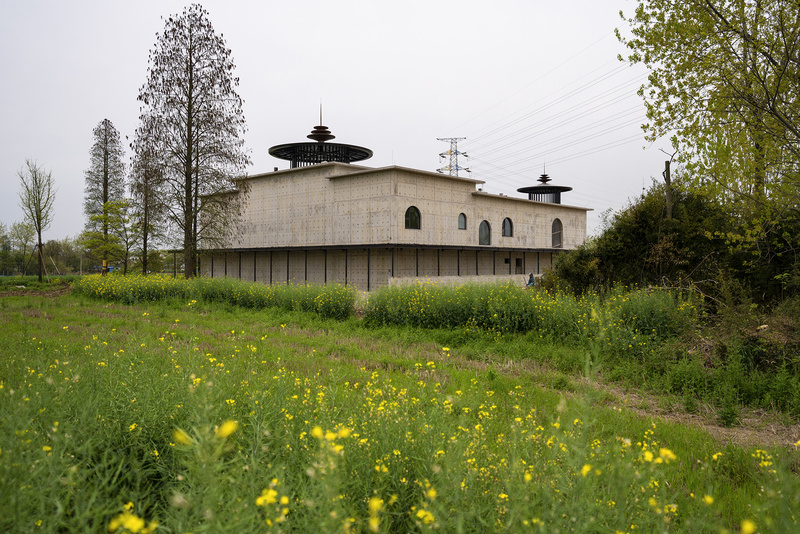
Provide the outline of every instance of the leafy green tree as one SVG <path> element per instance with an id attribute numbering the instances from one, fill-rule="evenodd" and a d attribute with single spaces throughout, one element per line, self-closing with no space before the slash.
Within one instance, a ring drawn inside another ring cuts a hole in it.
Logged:
<path id="1" fill-rule="evenodd" d="M 125 192 L 125 167 L 123 163 L 124 152 L 119 133 L 110 120 L 104 119 L 97 125 L 93 131 L 94 142 L 90 151 L 91 159 L 90 167 L 85 172 L 85 190 L 84 209 L 87 219 L 85 230 L 91 234 L 101 232 L 105 237 L 103 241 L 107 242 L 110 229 L 108 225 L 109 215 L 106 210 L 110 203 L 123 200 Z M 105 263 L 108 259 L 108 247 L 102 249 L 100 257 Z"/>
<path id="2" fill-rule="evenodd" d="M 579 293 L 589 290 L 601 290 L 616 284 L 679 287 L 697 285 L 712 293 L 716 277 L 729 269 L 729 250 L 723 237 L 731 227 L 732 218 L 712 200 L 684 187 L 681 180 L 673 184 L 673 213 L 671 219 L 667 217 L 665 194 L 666 185 L 654 183 L 645 195 L 617 213 L 610 216 L 601 235 L 589 240 L 575 251 L 559 256 L 553 273 Z"/>
<path id="3" fill-rule="evenodd" d="M 82 261 L 83 252 L 78 242 L 75 238 L 65 237 L 66 238 L 49 240 L 45 245 L 45 249 L 47 252 L 47 259 L 54 267 L 59 274 L 68 274 L 80 272 L 83 266 Z"/>
<path id="4" fill-rule="evenodd" d="M 241 175 L 250 160 L 243 148 L 246 126 L 242 108 L 242 100 L 236 92 L 239 80 L 234 75 L 234 64 L 223 37 L 215 32 L 206 12 L 201 6 L 194 4 L 185 9 L 183 13 L 169 18 L 150 55 L 148 78 L 138 94 L 143 106 L 137 139 L 145 138 L 164 159 L 163 171 L 164 197 L 169 222 L 181 232 L 184 252 L 184 273 L 187 278 L 195 275 L 197 250 L 201 241 L 208 244 L 225 237 L 237 212 L 226 200 L 233 197 L 223 195 L 235 187 L 233 179 Z"/>
<path id="5" fill-rule="evenodd" d="M 650 71 L 647 83 L 639 89 L 647 110 L 646 138 L 652 141 L 669 134 L 678 159 L 687 171 L 686 184 L 715 200 L 737 219 L 735 227 L 717 236 L 733 246 L 734 269 L 749 275 L 754 286 L 771 289 L 777 282 L 799 289 L 797 254 L 800 249 L 800 234 L 795 230 L 800 209 L 800 175 L 797 163 L 800 153 L 800 0 L 641 0 L 632 16 L 623 17 L 629 25 L 630 36 L 617 35 L 630 51 L 624 61 L 646 65 Z M 771 281 L 763 279 L 769 273 Z"/>
<path id="6" fill-rule="evenodd" d="M 18 176 L 20 180 L 21 190 L 19 194 L 21 207 L 25 216 L 25 220 L 33 226 L 37 237 L 38 281 L 42 283 L 44 267 L 43 256 L 42 232 L 48 228 L 52 221 L 55 196 L 56 191 L 51 173 L 38 166 L 35 161 L 26 160 L 26 168 L 19 171 Z"/>
<path id="7" fill-rule="evenodd" d="M 100 258 L 108 261 L 121 263 L 126 274 L 127 266 L 130 256 L 130 249 L 133 242 L 127 214 L 128 201 L 122 200 L 107 202 L 104 206 L 102 212 L 90 217 L 90 221 L 94 230 L 85 230 L 79 238 L 80 244 L 95 254 Z"/>
<path id="8" fill-rule="evenodd" d="M 27 274 L 27 267 L 29 258 L 35 243 L 34 238 L 36 234 L 35 229 L 30 223 L 23 221 L 15 221 L 9 229 L 9 236 L 11 244 L 11 256 L 15 271 L 25 275 Z"/>
<path id="9" fill-rule="evenodd" d="M 796 163 L 800 152 L 800 63 L 797 52 L 800 42 L 800 1 L 792 0 L 642 0 L 628 21 L 631 37 L 618 36 L 630 51 L 625 61 L 647 65 L 651 73 L 639 92 L 644 100 L 649 122 L 644 128 L 650 141 L 670 134 L 680 162 L 684 164 L 697 185 L 709 186 L 715 195 L 761 206 L 772 201 L 789 199 L 796 207 L 799 194 Z"/>
<path id="10" fill-rule="evenodd" d="M 4 223 L 0 222 L 0 274 L 7 276 L 11 274 L 13 264 L 11 257 L 11 239 L 8 233 L 8 229 Z"/>

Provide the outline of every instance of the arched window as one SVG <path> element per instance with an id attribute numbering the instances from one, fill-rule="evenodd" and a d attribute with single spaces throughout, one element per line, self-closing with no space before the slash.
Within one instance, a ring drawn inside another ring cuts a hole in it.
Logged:
<path id="1" fill-rule="evenodd" d="M 502 225 L 502 237 L 513 237 L 513 224 L 510 218 L 504 218 Z"/>
<path id="2" fill-rule="evenodd" d="M 421 229 L 421 217 L 419 209 L 414 206 L 410 206 L 405 213 L 405 229 Z"/>
<path id="3" fill-rule="evenodd" d="M 467 226 L 467 219 L 465 214 L 464 213 L 460 213 L 458 217 L 458 229 L 462 230 L 466 230 Z"/>
<path id="4" fill-rule="evenodd" d="M 555 219 L 552 224 L 552 248 L 561 248 L 563 245 L 562 237 L 563 231 L 563 227 L 562 223 L 559 219 Z"/>
<path id="5" fill-rule="evenodd" d="M 479 228 L 479 245 L 491 245 L 491 228 L 488 222 L 485 220 L 480 223 Z"/>

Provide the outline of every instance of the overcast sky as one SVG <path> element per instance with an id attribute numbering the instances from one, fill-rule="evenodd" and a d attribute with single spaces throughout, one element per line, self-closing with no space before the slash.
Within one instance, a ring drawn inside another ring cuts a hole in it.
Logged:
<path id="1" fill-rule="evenodd" d="M 234 59 L 247 123 L 246 146 L 252 157 L 251 175 L 289 165 L 268 155 L 269 146 L 304 140 L 319 120 L 319 104 L 324 106 L 324 122 L 340 142 L 369 147 L 375 155 L 362 164 L 377 167 L 396 165 L 432 171 L 447 164 L 438 157 L 450 147 L 436 138 L 466 137 L 457 147 L 471 156 L 458 164 L 471 169 L 470 177 L 485 181 L 484 191 L 521 196 L 515 189 L 534 184 L 545 168 L 555 184 L 573 186 L 561 202 L 590 208 L 589 233 L 595 232 L 601 212 L 620 209 L 663 171 L 667 139 L 649 146 L 643 139 L 644 108 L 636 92 L 647 75 L 616 60 L 624 50 L 613 35 L 616 27 L 625 30 L 618 11 L 633 12 L 633 0 L 402 0 L 279 0 L 265 1 L 211 0 L 202 2 L 216 31 L 223 34 Z M 171 0 L 0 0 L 0 221 L 8 225 L 24 218 L 18 206 L 19 172 L 29 157 L 51 172 L 58 189 L 54 221 L 44 239 L 76 236 L 83 228 L 84 171 L 89 167 L 93 128 L 105 117 L 112 121 L 123 137 L 132 137 L 138 122 L 138 93 L 147 76 L 147 57 L 164 25 L 162 17 L 182 13 L 187 3 Z"/>

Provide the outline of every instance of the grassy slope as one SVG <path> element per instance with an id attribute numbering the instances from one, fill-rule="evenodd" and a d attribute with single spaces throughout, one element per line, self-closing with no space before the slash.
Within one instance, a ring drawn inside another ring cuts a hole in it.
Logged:
<path id="1" fill-rule="evenodd" d="M 354 519 L 353 528 L 367 530 L 371 513 L 366 504 L 372 494 L 383 498 L 381 529 L 429 528 L 513 531 L 545 522 L 544 532 L 556 524 L 562 529 L 627 531 L 635 523 L 640 531 L 657 526 L 676 531 L 716 531 L 718 527 L 737 528 L 743 519 L 755 518 L 763 531 L 780 531 L 794 520 L 785 510 L 760 508 L 798 505 L 797 483 L 781 466 L 796 459 L 790 451 L 771 451 L 769 461 L 749 449 L 725 447 L 697 428 L 647 418 L 609 404 L 610 396 L 579 377 L 586 364 L 586 352 L 527 338 L 401 328 L 364 329 L 358 320 L 324 321 L 310 314 L 242 310 L 231 306 L 176 302 L 133 306 L 99 303 L 71 296 L 48 299 L 29 296 L 0 299 L 0 477 L 3 495 L 14 495 L 0 504 L 0 526 L 11 531 L 103 530 L 130 500 L 134 513 L 177 530 L 246 531 L 281 517 L 281 510 L 253 504 L 277 480 L 276 491 L 285 491 L 292 528 L 340 528 L 344 514 Z M 316 424 L 335 433 L 346 427 L 363 436 L 364 444 L 350 437 L 321 439 L 319 448 L 308 436 Z M 669 467 L 649 465 L 640 459 L 648 449 L 668 448 L 678 457 Z M 208 429 L 228 418 L 241 425 L 229 444 Z M 604 465 L 593 487 L 583 487 L 583 466 Z M 540 489 L 527 492 L 519 461 L 527 461 Z M 175 444 L 174 428 L 187 428 L 194 440 L 187 449 Z M 680 513 L 666 524 L 663 505 L 677 503 Z M 541 446 L 547 437 L 559 439 L 567 451 Z M 613 456 L 625 439 L 636 454 Z M 341 442 L 345 448 L 344 460 L 325 447 Z M 530 429 L 514 422 L 535 413 Z M 473 492 L 464 497 L 457 488 L 466 481 Z M 460 428 L 470 429 L 470 439 L 456 439 Z M 425 485 L 430 479 L 439 494 L 434 499 Z M 769 491 L 784 491 L 784 499 L 770 499 Z M 474 436 L 476 423 L 486 430 L 480 440 Z M 707 494 L 715 496 L 711 507 L 700 501 Z M 610 477 L 616 465 L 632 468 Z M 540 441 L 526 438 L 542 427 Z M 427 526 L 423 510 L 437 519 Z M 781 468 L 770 475 L 770 460 Z M 380 464 L 392 464 L 384 476 Z"/>

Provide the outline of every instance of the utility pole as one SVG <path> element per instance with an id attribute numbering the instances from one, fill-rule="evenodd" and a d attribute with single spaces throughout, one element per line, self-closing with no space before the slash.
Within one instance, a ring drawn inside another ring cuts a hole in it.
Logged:
<path id="1" fill-rule="evenodd" d="M 670 156 L 670 160 L 665 161 L 665 169 L 662 175 L 665 181 L 666 189 L 665 197 L 666 211 L 666 220 L 672 220 L 673 202 L 671 180 L 671 163 L 677 151 L 672 154 L 669 154 L 662 149 L 659 150 Z"/>
<path id="2" fill-rule="evenodd" d="M 670 167 L 671 161 L 667 160 L 665 163 L 665 170 L 663 174 L 666 186 L 666 216 L 667 220 L 672 220 L 672 197 L 671 184 Z"/>
<path id="3" fill-rule="evenodd" d="M 460 155 L 467 158 L 469 157 L 466 153 L 459 152 L 457 146 L 458 141 L 466 139 L 465 137 L 458 138 L 437 138 L 437 140 L 450 143 L 450 149 L 447 151 L 439 154 L 440 160 L 449 157 L 449 164 L 436 170 L 440 173 L 445 173 L 446 170 L 450 176 L 458 176 L 458 171 L 463 170 L 467 172 L 472 172 L 469 168 L 460 167 L 458 164 L 458 156 Z"/>

